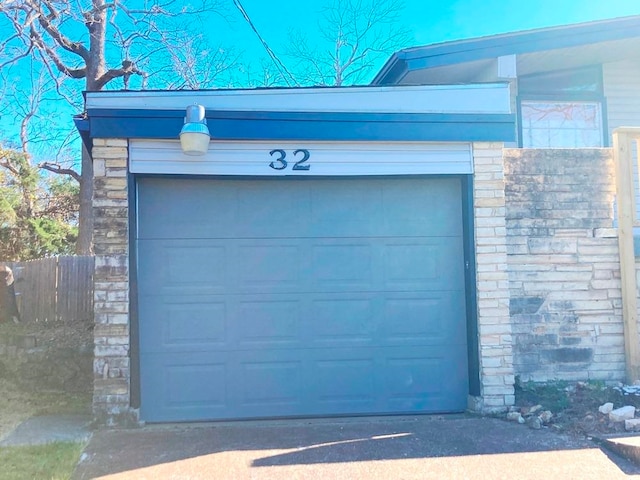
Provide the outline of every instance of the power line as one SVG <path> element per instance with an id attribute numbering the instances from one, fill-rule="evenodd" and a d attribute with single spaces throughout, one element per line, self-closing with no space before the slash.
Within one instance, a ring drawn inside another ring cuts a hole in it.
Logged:
<path id="1" fill-rule="evenodd" d="M 289 87 L 292 81 L 294 85 L 298 86 L 298 84 L 294 77 L 291 73 L 271 49 L 262 37 L 255 26 L 239 0 L 233 0 L 234 4 L 256 35 L 282 76 Z"/>

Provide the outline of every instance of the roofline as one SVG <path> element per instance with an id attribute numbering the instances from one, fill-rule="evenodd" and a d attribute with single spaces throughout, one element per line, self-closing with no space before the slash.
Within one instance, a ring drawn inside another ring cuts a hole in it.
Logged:
<path id="1" fill-rule="evenodd" d="M 433 67 L 443 66 L 508 55 L 526 53 L 592 44 L 607 41 L 626 39 L 640 36 L 640 15 L 635 15 L 604 20 L 536 29 L 440 43 L 404 49 L 393 54 L 371 82 L 372 85 L 387 85 L 395 83 L 410 71 Z"/>

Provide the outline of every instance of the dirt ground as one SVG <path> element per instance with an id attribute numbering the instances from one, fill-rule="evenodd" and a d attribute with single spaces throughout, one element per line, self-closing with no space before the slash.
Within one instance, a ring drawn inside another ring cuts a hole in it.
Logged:
<path id="1" fill-rule="evenodd" d="M 621 385 L 615 386 L 609 386 L 596 382 L 592 383 L 584 382 L 571 383 L 565 382 L 551 382 L 546 384 L 517 384 L 516 389 L 516 407 L 524 416 L 532 407 L 541 406 L 540 411 L 549 410 L 553 415 L 550 421 L 544 426 L 553 430 L 571 434 L 584 435 L 606 434 L 611 433 L 624 432 L 624 422 L 613 422 L 609 420 L 609 416 L 599 412 L 599 407 L 608 402 L 613 403 L 615 409 L 629 405 L 640 409 L 640 387 L 636 388 Z M 636 418 L 640 418 L 640 411 L 636 411 Z"/>

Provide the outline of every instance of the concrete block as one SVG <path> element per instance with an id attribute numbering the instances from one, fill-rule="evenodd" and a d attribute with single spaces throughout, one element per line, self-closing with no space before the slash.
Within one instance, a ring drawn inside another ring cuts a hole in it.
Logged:
<path id="1" fill-rule="evenodd" d="M 610 412 L 609 417 L 610 421 L 615 422 L 622 422 L 629 419 L 633 419 L 635 415 L 635 406 L 624 406 Z"/>

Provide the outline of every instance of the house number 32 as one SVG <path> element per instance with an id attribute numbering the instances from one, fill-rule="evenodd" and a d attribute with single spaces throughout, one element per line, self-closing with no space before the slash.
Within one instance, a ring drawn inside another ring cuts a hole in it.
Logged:
<path id="1" fill-rule="evenodd" d="M 306 163 L 310 157 L 310 152 L 305 149 L 298 149 L 292 152 L 292 156 L 296 161 L 293 165 L 292 170 L 301 170 L 306 171 L 310 170 L 310 165 Z M 286 159 L 287 155 L 286 151 L 282 149 L 274 149 L 268 154 L 275 159 L 268 164 L 272 169 L 279 170 L 283 170 L 288 167 L 289 163 Z"/>

